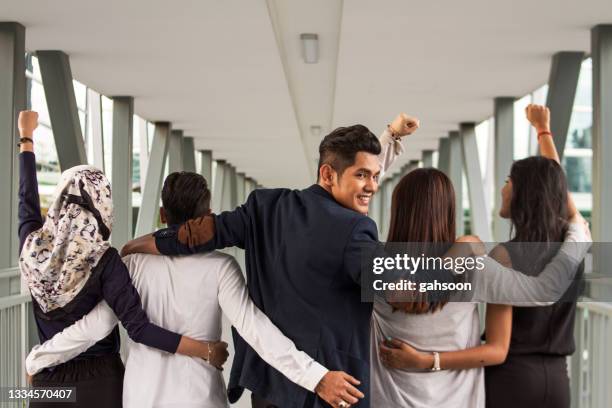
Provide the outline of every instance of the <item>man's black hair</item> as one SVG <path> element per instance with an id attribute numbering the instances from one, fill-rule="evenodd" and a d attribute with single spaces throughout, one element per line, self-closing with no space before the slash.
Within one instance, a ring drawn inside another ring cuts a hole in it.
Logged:
<path id="1" fill-rule="evenodd" d="M 347 127 L 340 127 L 334 130 L 323 139 L 319 147 L 319 157 L 318 172 L 322 165 L 328 164 L 341 176 L 345 169 L 353 165 L 355 161 L 355 157 L 358 152 L 365 152 L 377 155 L 381 153 L 381 145 L 377 138 L 367 127 L 360 124 Z"/>
<path id="2" fill-rule="evenodd" d="M 206 179 L 197 173 L 187 172 L 175 172 L 168 175 L 164 182 L 161 195 L 162 203 L 166 216 L 168 225 L 176 224 L 180 224 L 190 219 L 202 216 L 209 212 L 211 195 Z"/>

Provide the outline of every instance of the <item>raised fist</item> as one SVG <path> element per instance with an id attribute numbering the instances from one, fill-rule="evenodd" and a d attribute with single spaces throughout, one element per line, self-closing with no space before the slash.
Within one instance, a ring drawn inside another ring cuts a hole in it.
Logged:
<path id="1" fill-rule="evenodd" d="M 21 137 L 33 137 L 33 131 L 37 128 L 38 124 L 38 113 L 34 111 L 26 111 L 28 110 L 19 112 L 18 123 L 18 127 Z"/>
<path id="2" fill-rule="evenodd" d="M 390 125 L 390 129 L 394 135 L 402 137 L 413 133 L 419 128 L 420 124 L 418 118 L 409 116 L 404 113 L 400 113 L 393 121 Z"/>
<path id="3" fill-rule="evenodd" d="M 540 105 L 531 104 L 526 107 L 526 115 L 528 120 L 535 129 L 539 132 L 550 132 L 550 111 L 548 107 Z"/>

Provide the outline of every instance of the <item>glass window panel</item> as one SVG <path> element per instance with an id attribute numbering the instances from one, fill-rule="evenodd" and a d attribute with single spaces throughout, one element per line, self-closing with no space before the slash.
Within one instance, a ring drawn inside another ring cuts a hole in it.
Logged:
<path id="1" fill-rule="evenodd" d="M 573 110 L 570 122 L 564 154 L 563 165 L 566 172 L 569 189 L 573 194 L 578 209 L 587 214 L 592 210 L 592 59 L 586 59 L 582 64 L 575 97 Z"/>
<path id="2" fill-rule="evenodd" d="M 529 94 L 518 100 L 514 104 L 514 159 L 521 159 L 526 157 L 530 154 L 529 150 L 530 126 L 525 117 L 525 109 L 532 101 L 532 96 Z"/>
<path id="3" fill-rule="evenodd" d="M 106 97 L 107 96 L 102 96 L 102 116 L 104 149 L 105 172 L 110 181 L 112 177 L 112 141 L 113 133 L 112 125 L 113 105 L 112 100 Z"/>

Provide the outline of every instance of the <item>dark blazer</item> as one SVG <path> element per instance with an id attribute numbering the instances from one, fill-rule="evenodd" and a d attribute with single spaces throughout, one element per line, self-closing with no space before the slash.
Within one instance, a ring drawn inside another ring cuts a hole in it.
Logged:
<path id="1" fill-rule="evenodd" d="M 178 229 L 172 228 L 156 232 L 156 244 L 159 251 L 166 255 L 186 254 L 233 246 L 245 249 L 247 283 L 250 295 L 255 303 L 297 347 L 331 370 L 343 370 L 361 381 L 360 390 L 367 395 L 356 407 L 369 407 L 369 383 L 370 323 L 372 304 L 361 301 L 361 252 L 364 246 L 375 245 L 378 241 L 376 224 L 372 219 L 338 204 L 328 192 L 317 184 L 304 190 L 272 189 L 258 189 L 251 193 L 246 203 L 235 210 L 190 221 Z M 228 394 L 232 402 L 240 397 L 243 387 L 250 389 L 255 394 L 285 408 L 319 407 L 328 405 L 289 380 L 262 360 L 239 336 L 234 335 L 236 352 L 232 369 Z"/>

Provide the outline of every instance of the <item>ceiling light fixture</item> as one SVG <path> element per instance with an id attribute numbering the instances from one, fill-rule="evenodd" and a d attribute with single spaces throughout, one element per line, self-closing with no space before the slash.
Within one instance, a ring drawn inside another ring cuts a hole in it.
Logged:
<path id="1" fill-rule="evenodd" d="M 311 127 L 310 125 L 310 131 L 313 136 L 318 137 L 321 135 L 322 130 L 321 126 L 316 125 L 312 125 Z"/>
<path id="2" fill-rule="evenodd" d="M 300 37 L 302 45 L 302 56 L 305 63 L 310 64 L 318 63 L 319 59 L 319 52 L 318 35 L 313 33 L 301 33 Z"/>

